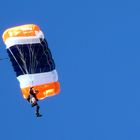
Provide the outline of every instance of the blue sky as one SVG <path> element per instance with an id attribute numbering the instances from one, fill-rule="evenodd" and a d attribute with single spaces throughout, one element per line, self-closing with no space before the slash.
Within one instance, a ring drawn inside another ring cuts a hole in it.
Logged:
<path id="1" fill-rule="evenodd" d="M 137 0 L 95 0 L 72 0 L 68 1 L 64 0 L 43 0 L 37 1 L 29 0 L 19 1 L 17 0 L 7 1 L 2 0 L 0 6 L 0 35 L 7 28 L 28 23 L 34 23 L 40 26 L 44 33 L 47 39 L 55 61 L 59 75 L 59 79 L 61 84 L 61 93 L 58 95 L 39 102 L 43 116 L 42 118 L 34 118 L 34 109 L 22 98 L 18 82 L 9 60 L 0 61 L 0 94 L 1 100 L 0 104 L 1 108 L 0 123 L 0 139 L 7 140 L 60 140 L 140 140 L 140 52 L 140 2 Z M 3 58 L 7 57 L 4 43 L 1 38 L 0 43 L 0 57 Z"/>

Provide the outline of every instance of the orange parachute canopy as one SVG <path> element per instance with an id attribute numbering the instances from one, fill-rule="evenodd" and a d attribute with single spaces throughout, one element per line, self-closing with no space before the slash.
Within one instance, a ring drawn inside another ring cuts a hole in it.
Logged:
<path id="1" fill-rule="evenodd" d="M 48 44 L 45 38 L 43 33 L 37 25 L 33 24 L 26 24 L 28 25 L 17 26 L 6 30 L 3 34 L 3 40 L 6 45 L 7 51 L 14 70 L 16 74 L 16 76 L 20 84 L 20 86 L 23 96 L 26 100 L 29 94 L 29 88 L 32 87 L 40 92 L 37 94 L 37 98 L 40 100 L 45 98 L 51 96 L 58 94 L 60 91 L 60 85 L 58 80 L 58 76 L 55 65 L 50 49 L 48 48 Z"/>

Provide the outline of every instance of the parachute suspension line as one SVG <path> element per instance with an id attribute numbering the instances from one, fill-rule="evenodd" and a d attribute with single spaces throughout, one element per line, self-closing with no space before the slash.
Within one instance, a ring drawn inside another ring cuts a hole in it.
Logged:
<path id="1" fill-rule="evenodd" d="M 29 54 L 29 58 L 30 66 L 30 73 L 34 73 L 34 60 L 35 62 L 34 57 L 34 52 L 32 44 L 29 44 L 28 50 Z"/>
<path id="2" fill-rule="evenodd" d="M 31 44 L 29 44 L 28 48 L 29 56 L 29 60 L 30 64 L 28 65 L 30 65 L 29 72 L 32 73 L 32 66 L 33 68 L 32 63 L 32 57 L 31 48 Z"/>
<path id="3" fill-rule="evenodd" d="M 36 71 L 39 63 L 41 60 L 43 55 L 44 54 L 40 55 L 40 57 L 36 63 L 35 70 Z M 38 51 L 40 49 L 39 47 Z M 41 46 L 41 43 L 40 44 Z"/>
<path id="4" fill-rule="evenodd" d="M 32 44 L 29 44 L 28 48 L 29 56 L 29 60 L 30 64 L 28 65 L 30 65 L 30 69 L 29 70 L 31 74 L 34 73 L 34 68 L 33 59 L 34 53 L 33 55 L 34 52 L 33 51 Z M 29 77 L 32 79 L 30 79 L 31 81 L 31 86 L 33 86 L 33 76 Z"/>
<path id="5" fill-rule="evenodd" d="M 48 50 L 48 54 L 50 58 L 52 58 L 52 55 L 50 49 L 49 50 L 47 41 L 44 41 L 48 49 L 46 50 Z M 55 64 L 53 59 L 51 59 L 51 62 L 53 65 L 53 70 L 55 68 Z"/>
<path id="6" fill-rule="evenodd" d="M 34 73 L 35 61 L 34 55 L 35 56 L 34 50 L 35 50 L 33 46 L 31 45 L 30 49 L 31 47 L 31 56 L 32 62 L 31 60 L 32 64 L 32 73 Z"/>
<path id="7" fill-rule="evenodd" d="M 40 61 L 41 61 L 42 57 L 44 54 L 44 52 L 41 56 L 40 54 L 40 57 L 36 63 L 35 72 L 38 66 Z M 39 47 L 38 51 L 40 49 Z M 41 46 L 41 41 L 40 44 Z M 38 53 L 38 52 L 37 51 L 37 53 Z"/>
<path id="8" fill-rule="evenodd" d="M 49 59 L 52 61 L 49 63 L 53 64 L 51 66 L 54 70 L 55 68 L 55 64 L 53 59 L 52 56 L 50 49 L 49 49 L 47 41 L 46 40 L 44 41 L 46 46 L 47 46 L 47 50 L 46 48 L 48 56 L 48 57 L 52 59 Z M 54 78 L 54 77 L 53 76 L 53 78 Z M 55 79 L 54 80 L 55 82 Z"/>
<path id="9" fill-rule="evenodd" d="M 35 53 L 36 49 L 35 47 L 32 47 L 32 54 L 33 66 L 33 72 L 35 72 L 36 62 L 37 58 L 36 60 L 37 53 L 36 51 Z"/>
<path id="10" fill-rule="evenodd" d="M 36 54 L 37 55 L 34 55 L 35 64 L 34 71 L 35 69 L 35 73 L 39 62 L 39 60 L 37 58 L 38 54 L 40 56 L 39 52 L 40 48 L 41 47 L 37 47 Z M 41 72 L 41 71 L 40 70 L 40 72 Z"/>
<path id="11" fill-rule="evenodd" d="M 43 54 L 42 54 L 38 60 L 39 61 L 36 61 L 35 71 L 36 71 L 39 63 L 42 58 Z"/>
<path id="12" fill-rule="evenodd" d="M 43 53 L 39 59 L 37 63 L 36 68 L 37 70 L 37 67 L 43 56 L 44 55 L 46 55 L 48 64 L 49 64 L 49 65 L 51 71 L 51 64 L 50 66 L 49 61 L 48 55 L 49 53 L 46 54 L 46 50 L 48 49 L 48 46 L 46 42 L 47 49 L 45 48 L 44 50 L 44 46 L 40 43 L 41 47 L 42 47 Z"/>
<path id="13" fill-rule="evenodd" d="M 24 69 L 28 75 L 28 72 L 29 74 L 27 67 L 26 60 L 25 62 L 26 59 L 24 55 L 24 51 L 23 53 L 22 49 L 20 49 L 17 44 L 16 47 L 21 57 L 19 58 L 22 60 Z M 22 48 L 24 47 L 22 44 Z"/>
<path id="14" fill-rule="evenodd" d="M 49 55 L 48 57 L 49 53 L 47 53 L 48 47 L 47 49 L 45 48 L 44 50 L 44 47 L 41 43 L 41 45 L 43 49 L 44 55 L 46 56 L 48 65 L 49 65 L 50 71 L 51 69 L 51 65 L 49 61 Z"/>
<path id="15" fill-rule="evenodd" d="M 36 56 L 38 53 L 39 49 L 37 51 L 34 45 L 33 47 L 32 43 L 31 45 L 30 43 L 28 47 L 29 56 L 29 60 L 30 64 L 29 63 L 30 67 L 29 71 L 31 74 L 35 73 L 36 72 L 36 68 L 35 70 L 36 66 L 37 60 Z M 31 75 L 30 79 L 31 83 L 32 87 L 33 85 L 33 75 Z M 36 55 L 35 55 L 35 54 L 36 54 Z"/>
<path id="16" fill-rule="evenodd" d="M 22 50 L 25 50 L 23 48 L 25 47 L 22 43 L 22 49 L 16 48 L 18 49 L 21 56 L 21 59 L 24 65 L 24 70 L 25 68 L 26 74 L 30 74 L 29 73 L 29 70 L 26 63 L 28 60 L 27 59 L 29 58 L 26 58 L 26 53 Z M 30 76 L 29 75 L 27 76 L 29 80 L 30 82 Z"/>
<path id="17" fill-rule="evenodd" d="M 49 49 L 47 41 L 45 40 L 44 42 L 45 42 L 45 44 L 47 46 L 47 49 L 46 50 L 47 50 L 47 54 L 46 54 L 46 57 L 48 55 L 48 59 L 51 58 L 50 60 L 52 61 L 50 62 L 52 65 L 50 65 L 50 68 L 51 68 L 51 66 L 53 67 L 53 70 L 55 68 L 55 63 L 54 63 L 54 60 L 52 59 L 52 55 L 50 49 Z M 53 78 L 54 78 L 54 77 Z M 54 80 L 55 80 L 55 79 Z"/>
<path id="18" fill-rule="evenodd" d="M 47 46 L 47 48 L 45 52 L 45 54 L 48 59 L 47 58 L 48 62 L 48 63 L 50 67 L 50 71 L 51 69 L 51 64 L 50 65 L 49 62 L 49 58 L 53 58 L 52 57 L 50 50 L 49 50 L 47 41 L 44 41 L 46 46 Z M 53 59 L 50 59 L 52 62 L 50 62 L 50 63 L 52 63 L 54 67 L 54 63 Z"/>
<path id="19" fill-rule="evenodd" d="M 35 65 L 36 61 L 35 50 L 34 46 L 31 44 L 30 43 L 28 49 L 29 53 L 29 57 L 30 61 L 29 59 L 30 63 L 30 73 L 34 73 L 35 71 Z"/>
<path id="20" fill-rule="evenodd" d="M 23 73 L 24 75 L 25 73 L 20 65 L 12 52 L 10 48 L 8 48 L 11 54 L 17 63 Z"/>

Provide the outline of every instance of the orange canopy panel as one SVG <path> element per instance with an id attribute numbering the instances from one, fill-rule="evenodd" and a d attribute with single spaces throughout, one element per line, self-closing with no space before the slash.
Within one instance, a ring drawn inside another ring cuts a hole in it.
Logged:
<path id="1" fill-rule="evenodd" d="M 3 34 L 3 36 L 2 36 L 5 43 L 6 39 L 7 39 L 11 37 L 22 37 L 35 36 L 37 31 L 38 33 L 40 30 L 40 29 L 37 25 L 31 24 L 25 24 L 27 25 L 23 25 L 7 29 Z"/>
<path id="2" fill-rule="evenodd" d="M 60 86 L 59 82 L 51 82 L 53 83 L 38 85 L 39 86 L 34 86 L 34 89 L 38 90 L 40 92 L 37 94 L 37 98 L 40 100 L 45 98 L 51 96 L 58 94 L 60 91 Z M 29 91 L 30 87 L 26 87 L 28 88 L 24 88 L 20 89 L 22 90 L 23 97 L 26 99 L 27 99 L 29 95 Z"/>

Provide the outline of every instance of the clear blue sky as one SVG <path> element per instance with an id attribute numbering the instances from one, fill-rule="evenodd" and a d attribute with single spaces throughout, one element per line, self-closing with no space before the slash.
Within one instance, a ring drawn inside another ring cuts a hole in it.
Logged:
<path id="1" fill-rule="evenodd" d="M 43 118 L 34 118 L 34 109 L 22 98 L 18 82 L 14 73 L 11 65 L 8 60 L 0 61 L 0 105 L 1 109 L 0 118 L 0 139 L 3 140 L 140 140 L 140 11 L 140 0 L 89 0 L 41 0 L 37 1 L 33 0 L 12 0 L 10 1 L 2 0 L 0 4 L 0 35 L 7 28 L 18 25 L 29 23 L 34 23 L 40 26 L 46 37 L 55 60 L 61 85 L 61 93 L 57 96 L 52 97 L 40 102 Z M 0 57 L 7 57 L 4 43 L 1 38 L 0 43 Z"/>

